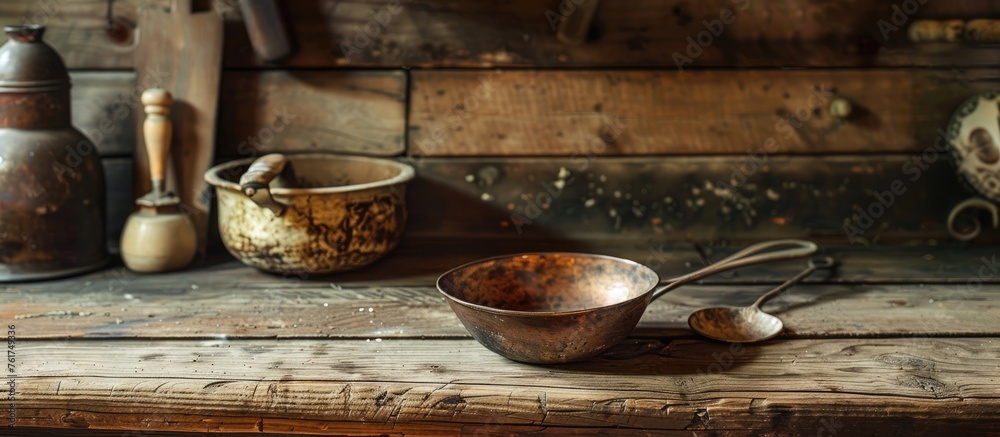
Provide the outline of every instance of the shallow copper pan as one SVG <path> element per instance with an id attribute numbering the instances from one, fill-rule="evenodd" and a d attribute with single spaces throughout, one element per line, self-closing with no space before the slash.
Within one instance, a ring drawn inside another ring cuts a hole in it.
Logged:
<path id="1" fill-rule="evenodd" d="M 753 245 L 716 263 L 684 276 L 664 281 L 651 269 L 633 261 L 609 256 L 574 253 L 531 253 L 500 256 L 477 261 L 453 269 L 438 278 L 437 287 L 472 336 L 489 349 L 512 360 L 531 363 L 564 363 L 592 358 L 623 340 L 633 329 L 652 300 L 681 285 L 723 271 L 754 264 L 807 256 L 816 252 L 816 243 L 800 240 L 778 240 Z M 794 247 L 775 251 L 767 250 L 781 246 Z"/>

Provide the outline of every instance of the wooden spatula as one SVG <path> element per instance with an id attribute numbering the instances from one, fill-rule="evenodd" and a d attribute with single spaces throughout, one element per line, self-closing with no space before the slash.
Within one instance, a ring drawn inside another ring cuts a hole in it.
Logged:
<path id="1" fill-rule="evenodd" d="M 199 238 L 199 253 L 204 254 L 208 225 L 208 214 L 213 200 L 205 194 L 207 187 L 202 175 L 213 162 L 223 41 L 223 18 L 209 6 L 204 12 L 192 11 L 192 0 L 172 0 L 171 11 L 147 8 L 139 12 L 140 38 L 136 55 L 137 85 L 143 88 L 159 86 L 172 93 L 175 100 L 173 111 L 174 128 L 167 190 L 175 192 L 181 200 L 180 208 L 194 222 Z M 150 178 L 145 146 L 141 136 L 138 136 L 134 165 L 134 194 L 150 192 Z M 137 132 L 142 130 L 143 117 L 135 117 Z"/>

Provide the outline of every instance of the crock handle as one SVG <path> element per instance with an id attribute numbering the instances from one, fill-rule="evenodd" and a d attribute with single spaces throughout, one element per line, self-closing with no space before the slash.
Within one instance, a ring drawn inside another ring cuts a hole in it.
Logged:
<path id="1" fill-rule="evenodd" d="M 284 213 L 286 206 L 274 200 L 270 192 L 270 184 L 285 168 L 287 164 L 287 158 L 281 154 L 269 154 L 259 158 L 251 164 L 247 170 L 240 178 L 239 184 L 242 192 L 259 206 L 271 210 L 277 217 Z"/>

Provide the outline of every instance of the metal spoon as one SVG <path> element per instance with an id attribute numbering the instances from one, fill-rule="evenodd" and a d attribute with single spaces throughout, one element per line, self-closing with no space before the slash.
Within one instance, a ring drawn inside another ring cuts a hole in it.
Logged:
<path id="1" fill-rule="evenodd" d="M 759 309 L 762 304 L 794 285 L 818 269 L 835 267 L 836 263 L 834 259 L 829 257 L 810 260 L 807 268 L 797 275 L 774 289 L 766 293 L 750 306 L 746 307 L 715 307 L 702 309 L 695 312 L 689 317 L 688 322 L 691 329 L 706 337 L 720 341 L 745 343 L 762 341 L 770 339 L 781 333 L 783 326 L 782 320 Z"/>

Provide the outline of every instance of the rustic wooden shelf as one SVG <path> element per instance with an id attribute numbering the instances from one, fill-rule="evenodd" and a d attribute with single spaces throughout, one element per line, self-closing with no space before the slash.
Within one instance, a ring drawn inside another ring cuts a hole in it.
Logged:
<path id="1" fill-rule="evenodd" d="M 0 320 L 16 325 L 17 425 L 12 435 L 120 435 L 124 429 L 154 435 L 194 432 L 304 434 L 489 435 L 499 433 L 703 434 L 746 435 L 767 431 L 780 435 L 885 435 L 1000 431 L 1000 325 L 994 296 L 1000 287 L 990 267 L 994 247 L 919 247 L 886 249 L 828 248 L 844 265 L 835 277 L 817 277 L 765 305 L 786 322 L 784 335 L 764 344 L 735 346 L 698 339 L 686 329 L 685 318 L 696 308 L 719 304 L 746 304 L 803 264 L 797 261 L 743 271 L 680 289 L 653 303 L 631 338 L 594 361 L 560 366 L 533 366 L 505 360 L 472 340 L 434 288 L 432 279 L 449 267 L 487 255 L 528 250 L 590 250 L 654 262 L 663 276 L 682 273 L 723 255 L 728 249 L 642 243 L 601 243 L 529 242 L 512 239 L 500 241 L 408 241 L 386 260 L 356 273 L 322 278 L 281 277 L 257 272 L 230 259 L 176 274 L 139 276 L 116 267 L 74 279 L 0 286 Z"/>

